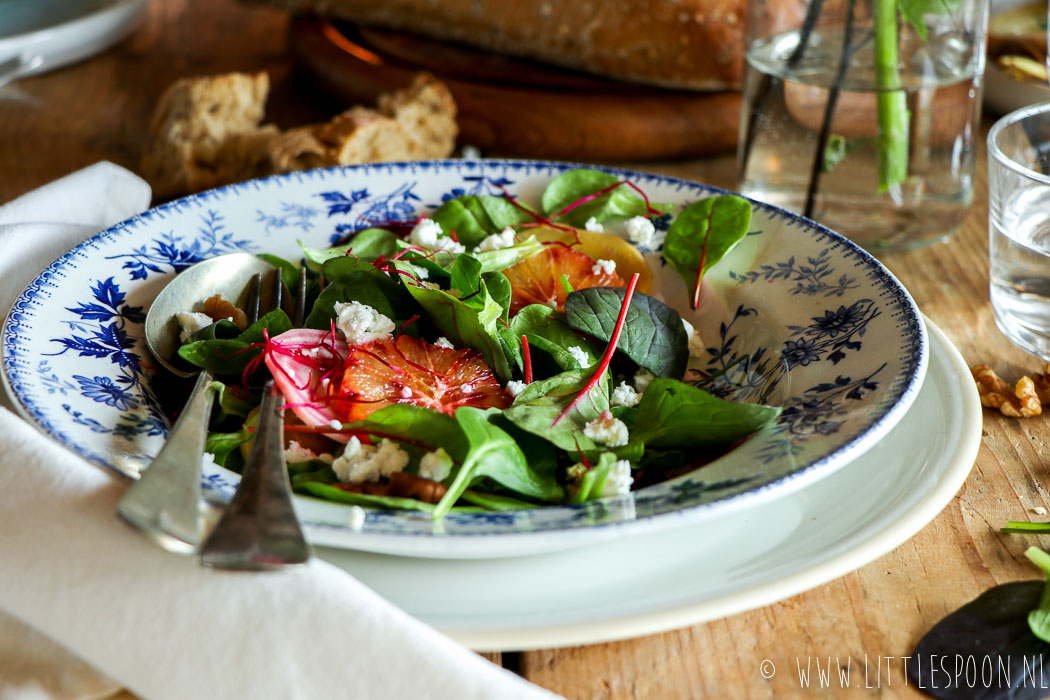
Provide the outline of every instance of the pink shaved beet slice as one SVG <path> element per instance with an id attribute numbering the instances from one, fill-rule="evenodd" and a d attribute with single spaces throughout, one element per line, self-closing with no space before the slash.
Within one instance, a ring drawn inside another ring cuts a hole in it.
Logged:
<path id="1" fill-rule="evenodd" d="M 325 399 L 330 390 L 338 390 L 342 376 L 342 366 L 349 351 L 348 346 L 339 335 L 328 331 L 309 329 L 293 329 L 271 339 L 265 357 L 265 362 L 289 407 L 306 426 L 324 426 L 340 419 Z M 327 437 L 346 443 L 349 436 L 334 433 Z M 321 388 L 322 380 L 326 375 L 332 385 L 331 389 Z"/>

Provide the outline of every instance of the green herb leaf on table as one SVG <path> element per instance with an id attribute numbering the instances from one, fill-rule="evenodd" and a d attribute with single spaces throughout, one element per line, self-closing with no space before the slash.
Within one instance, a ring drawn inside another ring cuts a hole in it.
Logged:
<path id="1" fill-rule="evenodd" d="M 662 253 L 665 260 L 682 277 L 695 302 L 702 276 L 722 259 L 735 245 L 747 235 L 751 216 L 751 204 L 745 199 L 735 195 L 720 195 L 695 202 L 684 209 L 675 219 L 668 230 Z"/>
<path id="2" fill-rule="evenodd" d="M 677 311 L 650 296 L 637 292 L 633 296 L 618 344 L 617 349 L 639 365 L 659 376 L 679 378 L 683 376 L 689 359 L 688 337 Z M 565 305 L 565 316 L 570 327 L 605 342 L 611 340 L 627 291 L 622 288 L 589 288 L 574 292 L 567 297 Z"/>
<path id="3" fill-rule="evenodd" d="M 1038 700 L 1046 697 L 1045 682 L 1039 682 L 1039 659 L 1050 660 L 1050 645 L 1032 634 L 1026 615 L 1039 604 L 1046 585 L 1038 581 L 1022 581 L 995 586 L 943 618 L 925 634 L 907 659 L 906 668 L 910 683 L 932 697 L 948 700 Z M 978 674 L 983 664 L 990 663 L 995 675 L 990 684 L 980 682 L 968 683 L 966 674 L 954 674 L 954 663 L 957 658 L 978 660 Z M 949 672 L 940 669 L 940 660 L 949 660 Z"/>
<path id="4" fill-rule="evenodd" d="M 1025 556 L 1042 571 L 1047 578 L 1046 585 L 1036 608 L 1030 611 L 1027 618 L 1029 626 L 1033 634 L 1046 642 L 1050 642 L 1050 554 L 1034 546 L 1026 549 Z"/>
<path id="5" fill-rule="evenodd" d="M 727 444 L 747 436 L 776 419 L 782 410 L 777 407 L 726 401 L 685 383 L 671 379 L 658 378 L 649 385 L 638 406 L 637 420 L 631 437 L 653 447 L 701 447 Z"/>

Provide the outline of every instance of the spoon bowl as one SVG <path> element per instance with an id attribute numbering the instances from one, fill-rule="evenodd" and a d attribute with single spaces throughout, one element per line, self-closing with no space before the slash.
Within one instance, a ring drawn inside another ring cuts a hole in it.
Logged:
<path id="1" fill-rule="evenodd" d="M 241 308 L 245 308 L 250 279 L 257 274 L 270 275 L 276 268 L 256 256 L 246 253 L 234 253 L 208 259 L 185 269 L 166 285 L 153 302 L 147 314 L 144 328 L 147 347 L 155 359 L 168 370 L 181 377 L 195 376 L 200 370 L 183 361 L 178 355 L 181 327 L 177 318 L 178 312 L 199 311 L 204 301 L 214 295 L 219 294 Z M 263 285 L 260 300 L 260 308 L 275 308 L 270 285 Z M 289 295 L 283 294 L 282 308 L 289 312 Z"/>

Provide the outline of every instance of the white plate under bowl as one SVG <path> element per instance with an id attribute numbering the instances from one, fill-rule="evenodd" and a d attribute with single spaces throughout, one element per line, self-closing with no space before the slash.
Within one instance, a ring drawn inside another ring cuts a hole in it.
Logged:
<path id="1" fill-rule="evenodd" d="M 718 522 L 609 542 L 568 552 L 488 561 L 436 561 L 322 548 L 320 556 L 355 576 L 398 607 L 472 648 L 480 650 L 519 650 L 595 643 L 659 632 L 712 620 L 776 602 L 842 576 L 898 546 L 920 530 L 950 502 L 969 474 L 981 441 L 982 407 L 965 361 L 942 332 L 929 324 L 933 358 L 924 384 L 908 415 L 873 449 L 821 481 L 758 506 L 749 506 Z"/>
<path id="2" fill-rule="evenodd" d="M 913 300 L 885 268 L 867 253 L 831 231 L 780 209 L 755 202 L 750 234 L 706 276 L 701 312 L 683 314 L 701 331 L 708 349 L 704 364 L 713 374 L 725 370 L 709 389 L 732 398 L 784 406 L 781 417 L 725 456 L 688 475 L 641 489 L 623 498 L 500 513 L 452 513 L 436 524 L 427 513 L 371 511 L 360 533 L 348 527 L 348 506 L 304 497 L 295 504 L 313 544 L 428 557 L 511 556 L 571 547 L 724 516 L 736 509 L 783 494 L 829 474 L 868 449 L 900 419 L 918 392 L 928 356 L 925 330 Z M 16 301 L 2 334 L 4 377 L 24 414 L 47 433 L 91 460 L 134 477 L 161 446 L 168 427 L 150 389 L 142 331 L 143 311 L 174 273 L 201 259 L 233 251 L 267 252 L 298 260 L 297 238 L 316 248 L 375 222 L 412 220 L 454 195 L 499 194 L 504 187 L 526 203 L 537 203 L 547 182 L 573 165 L 531 161 L 459 160 L 375 165 L 294 173 L 214 190 L 158 207 L 96 235 L 52 264 Z M 686 181 L 640 172 L 612 170 L 644 189 L 653 201 L 673 203 L 675 209 L 723 191 Z M 650 250 L 655 277 L 651 293 L 681 310 L 688 309 L 687 285 Z M 205 471 L 206 495 L 219 501 L 231 498 L 238 476 L 219 467 Z M 665 231 L 670 215 L 655 221 Z"/>
<path id="3" fill-rule="evenodd" d="M 38 56 L 42 58 L 40 65 L 28 73 L 44 72 L 87 58 L 104 50 L 129 35 L 140 22 L 149 0 L 0 0 L 0 61 L 17 56 Z"/>

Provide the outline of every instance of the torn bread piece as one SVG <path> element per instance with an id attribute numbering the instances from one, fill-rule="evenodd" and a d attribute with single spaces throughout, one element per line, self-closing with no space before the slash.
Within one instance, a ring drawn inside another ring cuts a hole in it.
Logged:
<path id="1" fill-rule="evenodd" d="M 257 177 L 312 168 L 386 161 L 447 157 L 452 154 L 458 132 L 455 103 L 444 84 L 427 74 L 420 74 L 409 88 L 379 97 L 379 110 L 355 106 L 326 123 L 294 128 L 284 132 L 271 125 L 261 125 L 270 83 L 265 73 L 233 74 L 183 79 L 172 85 L 160 100 L 151 130 L 151 143 L 142 161 L 143 173 L 152 186 L 158 200 Z"/>
<path id="2" fill-rule="evenodd" d="M 267 73 L 247 74 L 234 73 L 203 78 L 181 79 L 172 84 L 160 99 L 150 130 L 150 144 L 142 160 L 142 173 L 152 186 L 155 198 L 163 199 L 265 174 L 267 170 L 266 144 L 278 132 L 274 126 L 260 127 L 269 88 Z"/>

